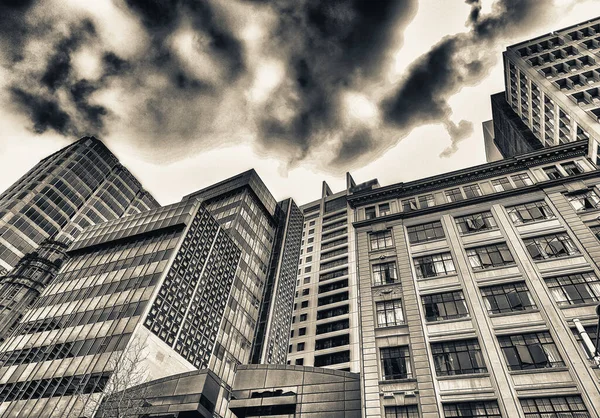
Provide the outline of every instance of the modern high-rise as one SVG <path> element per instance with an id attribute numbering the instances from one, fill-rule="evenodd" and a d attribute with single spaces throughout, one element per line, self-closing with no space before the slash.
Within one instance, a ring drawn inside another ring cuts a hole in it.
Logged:
<path id="1" fill-rule="evenodd" d="M 582 139 L 589 139 L 594 158 L 598 156 L 597 144 L 600 140 L 600 17 L 525 41 L 508 47 L 504 53 L 505 83 L 504 101 L 492 95 L 492 107 L 494 115 L 494 141 L 502 154 L 507 157 L 534 150 L 542 146 L 551 146 Z M 520 118 L 522 124 L 508 121 Z M 521 125 L 529 129 L 524 130 Z"/>
<path id="2" fill-rule="evenodd" d="M 356 258 L 355 235 L 353 227 L 354 213 L 348 203 L 348 194 L 355 190 L 370 189 L 378 186 L 377 179 L 357 186 L 351 176 L 346 174 L 346 189 L 335 194 L 324 181 L 320 199 L 301 206 L 304 217 L 300 263 L 298 267 L 294 307 L 288 352 L 288 364 L 302 366 L 326 367 L 345 371 L 358 372 L 360 368 L 360 359 L 358 303 L 358 281 L 356 269 Z"/>

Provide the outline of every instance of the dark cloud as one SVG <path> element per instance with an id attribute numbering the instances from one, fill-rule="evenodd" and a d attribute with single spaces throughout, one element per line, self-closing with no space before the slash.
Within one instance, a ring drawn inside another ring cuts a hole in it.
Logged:
<path id="1" fill-rule="evenodd" d="M 60 105 L 55 101 L 32 94 L 17 88 L 11 88 L 12 98 L 25 114 L 29 116 L 33 124 L 33 130 L 37 133 L 43 133 L 49 130 L 53 130 L 65 136 L 76 134 L 72 131 L 71 120 L 68 114 L 60 108 Z"/>

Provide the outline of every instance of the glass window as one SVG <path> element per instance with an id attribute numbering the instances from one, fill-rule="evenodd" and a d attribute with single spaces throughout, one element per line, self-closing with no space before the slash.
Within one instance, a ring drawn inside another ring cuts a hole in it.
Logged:
<path id="1" fill-rule="evenodd" d="M 302 296 L 305 296 L 309 294 L 310 293 L 310 289 L 306 288 L 308 289 L 303 289 L 302 292 Z"/>
<path id="2" fill-rule="evenodd" d="M 402 325 L 404 324 L 404 317 L 403 315 L 401 299 L 394 299 L 396 300 L 382 301 L 376 303 L 377 323 L 378 327 L 386 327 Z"/>
<path id="3" fill-rule="evenodd" d="M 421 196 L 418 199 L 420 207 L 420 208 L 424 208 L 431 207 L 435 206 L 435 200 L 433 194 L 429 194 Z"/>
<path id="4" fill-rule="evenodd" d="M 395 283 L 398 280 L 396 264 L 395 262 L 390 262 L 386 263 L 378 264 L 373 265 L 372 269 L 373 275 L 373 281 L 374 285 L 379 285 Z"/>
<path id="5" fill-rule="evenodd" d="M 295 359 L 295 365 L 300 365 L 301 367 L 304 363 L 304 359 L 302 358 L 299 358 Z"/>
<path id="6" fill-rule="evenodd" d="M 482 196 L 482 193 L 480 188 L 478 184 L 474 184 L 472 185 L 468 185 L 463 187 L 464 192 L 466 197 L 468 198 L 472 198 L 480 196 Z"/>
<path id="7" fill-rule="evenodd" d="M 537 201 L 515 206 L 507 207 L 508 214 L 514 224 L 519 225 L 526 223 L 542 220 L 554 218 L 554 214 L 553 213 L 545 201 Z"/>
<path id="8" fill-rule="evenodd" d="M 384 230 L 386 231 L 373 232 L 369 234 L 371 249 L 374 250 L 388 248 L 393 246 L 392 234 L 391 230 Z"/>
<path id="9" fill-rule="evenodd" d="M 301 328 L 297 331 L 299 331 L 298 335 L 299 333 L 299 336 L 303 336 L 306 335 L 306 328 L 304 327 L 302 328 Z"/>
<path id="10" fill-rule="evenodd" d="M 383 380 L 406 379 L 412 377 L 410 362 L 410 357 L 408 347 L 404 346 L 400 346 L 398 347 L 391 347 L 381 348 L 380 353 Z"/>
<path id="11" fill-rule="evenodd" d="M 307 314 L 301 314 L 299 318 L 300 321 L 303 322 L 307 320 Z"/>
<path id="12" fill-rule="evenodd" d="M 517 188 L 532 185 L 533 183 L 531 179 L 527 173 L 523 173 L 511 176 L 511 178 Z"/>
<path id="13" fill-rule="evenodd" d="M 308 273 L 311 272 L 311 266 L 307 266 L 306 268 L 305 266 L 304 273 Z"/>
<path id="14" fill-rule="evenodd" d="M 417 405 L 410 405 L 406 406 L 385 406 L 385 418 L 418 418 L 420 417 Z"/>
<path id="15" fill-rule="evenodd" d="M 422 296 L 422 301 L 425 311 L 425 317 L 427 322 L 432 322 L 465 317 L 469 315 L 464 296 L 462 291 L 456 291 L 452 292 L 448 292 Z"/>
<path id="16" fill-rule="evenodd" d="M 592 272 L 573 274 L 545 279 L 554 300 L 559 305 L 563 306 L 580 304 L 600 301 L 600 282 L 597 276 Z"/>
<path id="17" fill-rule="evenodd" d="M 550 180 L 562 178 L 563 177 L 559 170 L 555 166 L 551 166 L 549 167 L 544 167 L 543 169 L 547 176 Z"/>
<path id="18" fill-rule="evenodd" d="M 514 264 L 514 260 L 506 244 L 507 243 L 501 243 L 468 249 L 466 250 L 469 261 L 473 270 L 480 270 Z"/>
<path id="19" fill-rule="evenodd" d="M 517 282 L 485 287 L 481 288 L 481 291 L 488 313 L 493 314 L 503 313 L 536 309 L 537 307 L 532 300 L 525 282 Z"/>
<path id="20" fill-rule="evenodd" d="M 437 376 L 446 376 L 466 374 L 483 373 L 487 372 L 479 344 L 477 339 L 469 339 L 471 340 L 449 341 L 431 344 L 432 353 Z"/>
<path id="21" fill-rule="evenodd" d="M 587 347 L 584 342 L 579 332 L 576 328 L 572 328 L 572 331 L 576 339 L 579 344 L 582 351 L 586 355 L 588 359 L 593 359 L 593 355 L 589 352 Z M 591 325 L 589 326 L 585 326 L 584 328 L 589 337 L 593 344 L 595 345 L 598 331 L 597 325 Z"/>
<path id="22" fill-rule="evenodd" d="M 596 238 L 596 239 L 600 241 L 600 225 L 594 225 L 592 226 L 588 225 L 590 229 Z"/>
<path id="23" fill-rule="evenodd" d="M 305 343 L 303 342 L 297 344 L 297 351 L 304 351 L 305 347 Z"/>
<path id="24" fill-rule="evenodd" d="M 543 331 L 544 332 L 530 333 L 498 337 L 499 343 L 510 370 L 522 370 L 561 367 L 565 365 L 549 332 Z"/>
<path id="25" fill-rule="evenodd" d="M 572 240 L 566 233 L 560 233 L 556 234 L 551 234 L 532 238 L 524 239 L 524 243 L 532 259 L 537 260 L 547 259 L 579 254 L 579 252 Z"/>
<path id="26" fill-rule="evenodd" d="M 596 193 L 592 190 L 588 190 L 588 191 L 570 194 L 566 195 L 572 207 L 577 211 L 583 211 L 587 210 L 596 209 L 600 207 L 600 199 Z"/>
<path id="27" fill-rule="evenodd" d="M 471 233 L 489 230 L 497 228 L 497 225 L 493 216 L 490 211 L 482 212 L 455 218 L 455 222 L 461 234 L 469 234 Z"/>
<path id="28" fill-rule="evenodd" d="M 376 217 L 376 213 L 375 208 L 376 207 L 373 206 L 365 208 L 365 217 L 367 220 L 372 219 L 373 219 Z"/>
<path id="29" fill-rule="evenodd" d="M 404 212 L 409 212 L 418 209 L 415 198 L 409 198 L 411 199 L 406 199 L 401 201 L 402 208 Z"/>
<path id="30" fill-rule="evenodd" d="M 302 301 L 301 304 L 301 308 L 307 308 L 309 305 L 309 301 Z"/>
<path id="31" fill-rule="evenodd" d="M 561 164 L 562 168 L 566 171 L 569 176 L 575 175 L 584 173 L 583 172 L 583 171 L 576 162 L 569 162 Z"/>
<path id="32" fill-rule="evenodd" d="M 493 187 L 496 192 L 500 192 L 508 190 L 510 190 L 513 188 L 508 179 L 508 178 L 504 177 L 502 178 L 496 179 L 491 182 Z"/>
<path id="33" fill-rule="evenodd" d="M 385 216 L 390 214 L 391 213 L 390 208 L 390 204 L 388 203 L 384 203 L 379 205 L 379 215 L 381 216 Z"/>
<path id="34" fill-rule="evenodd" d="M 580 396 L 568 396 L 564 397 L 554 397 L 534 398 L 520 399 L 521 406 L 527 418 L 590 418 L 590 415 L 585 406 Z"/>
<path id="35" fill-rule="evenodd" d="M 414 244 L 429 241 L 445 237 L 441 222 L 439 221 L 429 223 L 407 227 L 407 230 L 410 244 Z"/>
<path id="36" fill-rule="evenodd" d="M 453 188 L 455 189 L 446 190 L 445 192 L 448 202 L 456 202 L 464 199 L 463 198 L 460 188 Z"/>
<path id="37" fill-rule="evenodd" d="M 303 280 L 303 284 L 307 284 L 310 283 L 311 278 L 309 277 L 305 277 Z"/>
<path id="38" fill-rule="evenodd" d="M 438 254 L 414 258 L 413 260 L 416 272 L 418 278 L 424 278 L 433 277 L 455 273 L 456 271 L 450 252 Z"/>
<path id="39" fill-rule="evenodd" d="M 496 401 L 474 401 L 472 402 L 468 402 L 454 403 L 450 404 L 446 403 L 443 406 L 445 417 L 476 418 L 482 417 L 487 418 L 502 418 L 498 404 Z"/>

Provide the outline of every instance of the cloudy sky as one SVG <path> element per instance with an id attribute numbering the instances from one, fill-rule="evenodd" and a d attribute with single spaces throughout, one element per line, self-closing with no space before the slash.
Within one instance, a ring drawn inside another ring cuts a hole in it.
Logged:
<path id="1" fill-rule="evenodd" d="M 358 183 L 376 177 L 383 184 L 411 180 L 485 162 L 481 123 L 491 118 L 489 96 L 503 89 L 501 53 L 507 45 L 600 15 L 600 0 L 77 0 L 0 0 L 0 191 L 6 188 L 40 159 L 84 135 L 100 137 L 163 205 L 179 200 L 183 195 L 249 168 L 255 168 L 278 200 L 292 195 L 301 204 L 318 198 L 322 179 L 338 190 L 344 187 L 344 172 L 350 171 Z"/>

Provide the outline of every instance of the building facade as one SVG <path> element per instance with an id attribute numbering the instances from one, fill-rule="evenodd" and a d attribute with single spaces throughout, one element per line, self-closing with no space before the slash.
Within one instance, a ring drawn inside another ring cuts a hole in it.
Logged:
<path id="1" fill-rule="evenodd" d="M 363 417 L 448 417 L 461 416 L 526 418 L 571 416 L 597 417 L 600 410 L 600 370 L 594 365 L 574 328 L 574 319 L 580 320 L 594 339 L 597 332 L 595 308 L 600 300 L 600 225 L 597 218 L 600 211 L 600 174 L 587 139 L 421 180 L 350 193 L 347 201 L 355 209 L 360 321 L 360 363 Z"/>

